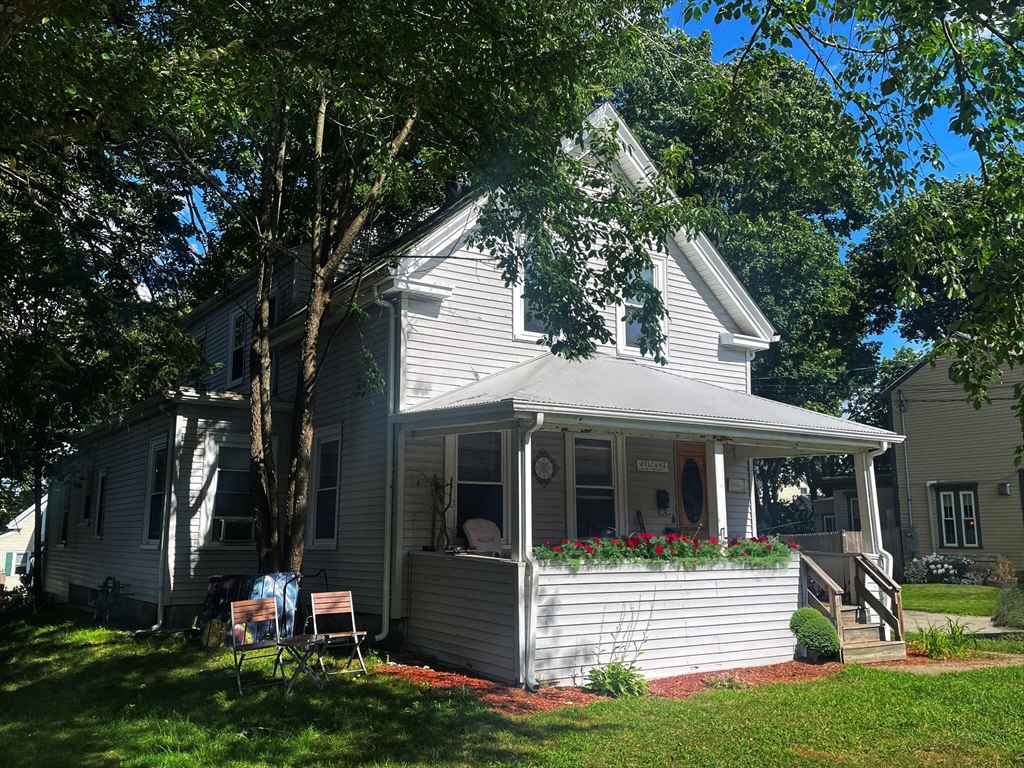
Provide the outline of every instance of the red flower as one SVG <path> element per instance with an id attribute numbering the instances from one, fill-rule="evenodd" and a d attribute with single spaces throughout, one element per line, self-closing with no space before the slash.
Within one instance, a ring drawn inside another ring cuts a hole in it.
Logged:
<path id="1" fill-rule="evenodd" d="M 571 541 L 567 538 L 560 539 L 562 544 L 566 544 L 570 542 Z"/>
<path id="2" fill-rule="evenodd" d="M 748 557 L 749 553 L 745 549 L 742 553 L 743 558 L 744 557 Z"/>
<path id="3" fill-rule="evenodd" d="M 561 553 L 562 551 L 562 547 L 557 545 L 552 548 L 553 552 L 557 553 Z"/>
<path id="4" fill-rule="evenodd" d="M 550 541 L 544 541 L 544 546 L 550 546 Z"/>
<path id="5" fill-rule="evenodd" d="M 718 545 L 719 541 L 717 537 L 713 536 L 712 535 L 709 540 L 712 545 Z"/>
<path id="6" fill-rule="evenodd" d="M 698 541 L 694 540 L 693 543 L 694 548 L 695 550 L 699 549 L 699 545 L 700 546 Z"/>
<path id="7" fill-rule="evenodd" d="M 585 550 L 588 555 L 593 556 L 594 552 L 593 548 L 589 545 L 584 544 L 586 545 L 583 545 L 583 549 Z"/>
<path id="8" fill-rule="evenodd" d="M 629 548 L 634 548 L 640 544 L 640 539 L 633 537 L 631 537 L 626 540 L 626 546 Z"/>
<path id="9" fill-rule="evenodd" d="M 667 534 L 666 539 L 669 543 L 677 541 L 681 537 L 675 532 Z"/>
<path id="10" fill-rule="evenodd" d="M 577 549 L 581 549 L 585 546 L 583 542 L 581 541 L 576 541 L 575 545 Z"/>
<path id="11" fill-rule="evenodd" d="M 792 540 L 788 540 L 788 545 L 789 545 L 791 549 L 798 549 L 798 547 L 797 543 Z"/>
<path id="12" fill-rule="evenodd" d="M 771 545 L 767 545 L 766 548 L 767 551 L 771 551 L 772 550 L 772 546 Z"/>
<path id="13" fill-rule="evenodd" d="M 640 538 L 646 541 L 650 541 L 653 537 L 653 534 L 649 533 L 640 533 L 642 534 L 638 534 L 639 538 Z"/>
<path id="14" fill-rule="evenodd" d="M 672 555 L 676 555 L 677 554 L 676 549 L 675 550 L 674 548 L 670 550 L 670 554 Z"/>
<path id="15" fill-rule="evenodd" d="M 612 545 L 617 546 L 621 545 L 619 539 L 615 538 L 614 537 L 611 541 Z"/>
<path id="16" fill-rule="evenodd" d="M 592 537 L 593 542 L 597 543 L 598 542 L 600 541 L 600 537 L 596 536 Z"/>
<path id="17" fill-rule="evenodd" d="M 659 556 L 663 555 L 664 551 L 664 547 L 660 545 L 656 545 L 655 548 L 655 554 Z"/>

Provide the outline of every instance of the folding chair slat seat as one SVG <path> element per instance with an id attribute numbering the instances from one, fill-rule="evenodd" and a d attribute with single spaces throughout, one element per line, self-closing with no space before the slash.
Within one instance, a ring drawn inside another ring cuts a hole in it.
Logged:
<path id="1" fill-rule="evenodd" d="M 367 671 L 361 652 L 361 645 L 368 632 L 356 629 L 353 600 L 351 591 L 311 593 L 311 608 L 314 634 L 327 636 L 327 648 L 351 645 L 352 649 L 349 658 L 349 663 L 357 656 L 364 675 Z M 348 616 L 352 630 L 328 631 L 321 632 L 318 626 L 318 618 L 322 619 L 328 616 Z M 323 674 L 328 675 L 321 659 L 320 663 Z"/>
<path id="2" fill-rule="evenodd" d="M 280 632 L 276 602 L 274 598 L 256 599 L 231 602 L 231 626 L 230 630 L 235 664 L 235 670 L 239 693 L 243 693 L 240 670 L 246 658 L 267 658 L 274 657 L 273 682 L 264 684 L 285 684 L 284 671 L 282 660 L 282 649 L 279 644 Z M 260 636 L 255 633 L 261 631 L 260 624 L 273 623 L 273 637 Z M 252 640 L 248 641 L 251 623 L 257 625 Z M 262 653 L 254 656 L 252 652 L 273 649 L 273 653 Z M 276 676 L 280 668 L 281 679 L 277 681 Z"/>

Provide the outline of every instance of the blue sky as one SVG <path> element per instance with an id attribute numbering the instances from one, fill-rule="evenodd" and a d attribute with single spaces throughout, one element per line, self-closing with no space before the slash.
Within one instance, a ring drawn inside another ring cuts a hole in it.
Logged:
<path id="1" fill-rule="evenodd" d="M 742 46 L 753 30 L 753 25 L 745 18 L 733 21 L 724 21 L 720 24 L 714 24 L 714 9 L 701 20 L 683 23 L 681 18 L 683 3 L 678 3 L 669 9 L 668 16 L 673 27 L 680 28 L 690 35 L 697 36 L 706 30 L 710 32 L 714 44 L 713 57 L 720 61 L 729 59 L 729 52 Z M 938 175 L 949 178 L 978 172 L 978 158 L 969 148 L 965 139 L 951 133 L 947 128 L 948 116 L 941 115 L 933 119 L 927 127 L 931 135 L 943 151 L 945 166 Z M 920 349 L 920 344 L 912 344 L 901 338 L 894 326 L 883 335 L 871 338 L 882 342 L 882 354 L 889 354 L 899 346 L 909 345 Z M 794 57 L 805 60 L 815 70 L 815 64 L 800 49 L 794 48 L 789 51 Z"/>

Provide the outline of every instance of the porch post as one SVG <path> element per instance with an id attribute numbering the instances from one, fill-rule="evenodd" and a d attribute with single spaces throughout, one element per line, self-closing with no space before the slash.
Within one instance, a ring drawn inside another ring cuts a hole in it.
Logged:
<path id="1" fill-rule="evenodd" d="M 857 484 L 857 491 L 862 530 L 863 551 L 876 555 L 880 554 L 878 545 L 881 530 L 878 499 L 873 460 L 869 452 L 855 453 L 855 472 Z"/>
<path id="2" fill-rule="evenodd" d="M 709 472 L 708 490 L 709 494 L 709 511 L 711 530 L 709 535 L 717 536 L 726 542 L 729 537 L 726 496 L 725 444 L 719 440 L 708 446 L 707 457 Z M 742 531 L 736 534 L 742 536 Z"/>

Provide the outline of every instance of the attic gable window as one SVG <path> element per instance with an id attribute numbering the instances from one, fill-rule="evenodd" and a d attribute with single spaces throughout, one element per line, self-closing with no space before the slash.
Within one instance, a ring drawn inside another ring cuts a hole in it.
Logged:
<path id="1" fill-rule="evenodd" d="M 616 308 L 616 322 L 617 326 L 616 343 L 618 353 L 633 356 L 641 356 L 640 343 L 642 332 L 642 325 L 635 320 L 627 317 L 631 309 L 641 308 L 643 304 L 638 299 L 631 297 L 625 297 L 624 305 Z M 665 295 L 667 282 L 666 278 L 667 266 L 667 259 L 654 257 L 652 261 L 652 267 L 642 271 L 641 276 L 644 281 Z M 667 335 L 667 319 L 662 330 Z"/>
<path id="2" fill-rule="evenodd" d="M 232 386 L 241 383 L 243 378 L 246 323 L 247 318 L 244 311 L 240 310 L 231 316 L 229 332 L 228 386 Z"/>

